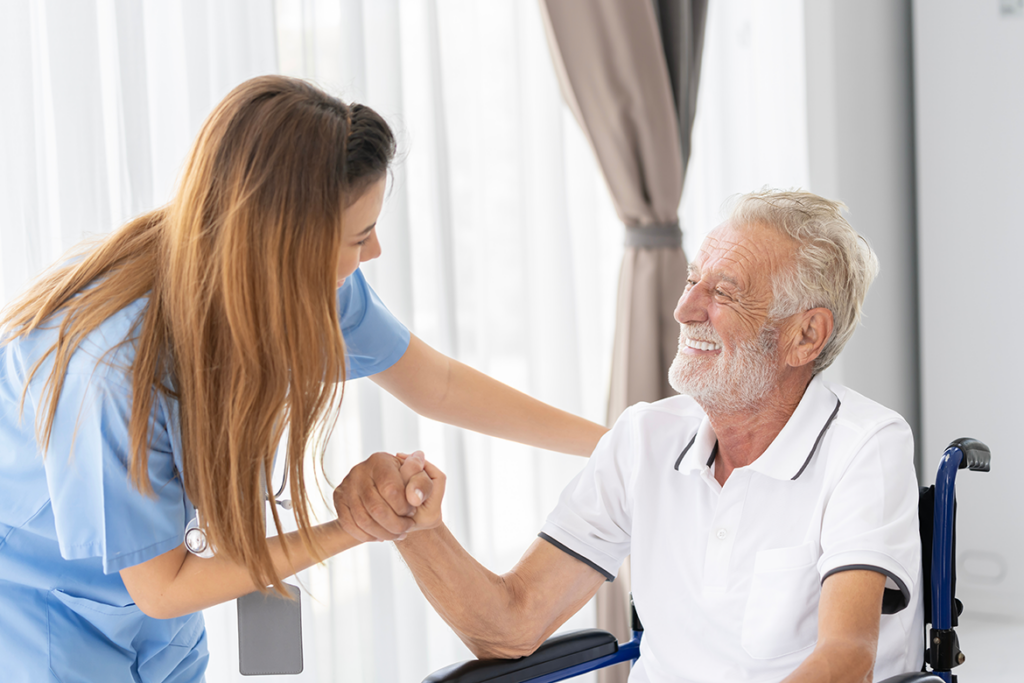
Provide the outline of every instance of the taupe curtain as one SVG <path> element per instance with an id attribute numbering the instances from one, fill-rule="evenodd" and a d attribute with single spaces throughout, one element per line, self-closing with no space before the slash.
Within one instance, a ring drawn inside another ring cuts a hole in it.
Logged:
<path id="1" fill-rule="evenodd" d="M 678 216 L 696 104 L 707 0 L 540 0 L 550 46 L 563 95 L 594 150 L 625 229 L 625 246 L 620 276 L 607 423 L 611 424 L 629 404 L 672 396 L 666 375 L 677 348 L 678 326 L 673 317 L 674 306 L 686 282 L 686 262 Z M 598 596 L 598 626 L 628 638 L 626 603 L 628 563 L 615 583 L 604 586 Z M 622 665 L 602 672 L 602 683 L 624 681 L 629 670 Z"/>

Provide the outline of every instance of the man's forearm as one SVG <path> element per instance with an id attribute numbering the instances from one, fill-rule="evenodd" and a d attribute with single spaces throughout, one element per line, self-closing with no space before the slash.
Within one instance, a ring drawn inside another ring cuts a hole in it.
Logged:
<path id="1" fill-rule="evenodd" d="M 425 596 L 437 612 L 478 658 L 513 658 L 532 652 L 543 637 L 533 633 L 519 603 L 514 574 L 499 576 L 488 570 L 468 554 L 445 526 L 412 533 L 404 540 L 395 543 Z"/>

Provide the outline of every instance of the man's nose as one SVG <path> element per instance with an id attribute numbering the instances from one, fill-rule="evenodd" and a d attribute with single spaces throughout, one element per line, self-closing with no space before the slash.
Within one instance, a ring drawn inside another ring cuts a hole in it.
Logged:
<path id="1" fill-rule="evenodd" d="M 699 283 L 683 291 L 674 312 L 674 319 L 681 324 L 706 322 L 708 318 L 707 313 L 707 305 L 708 299 L 703 286 Z"/>

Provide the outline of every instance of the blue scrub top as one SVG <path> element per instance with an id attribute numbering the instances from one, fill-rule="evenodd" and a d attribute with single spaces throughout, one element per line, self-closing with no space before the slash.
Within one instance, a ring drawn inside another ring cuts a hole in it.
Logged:
<path id="1" fill-rule="evenodd" d="M 126 343 L 147 302 L 140 299 L 111 317 L 86 338 L 71 359 L 45 459 L 35 438 L 36 408 L 53 359 L 46 361 L 29 387 L 21 419 L 18 406 L 29 370 L 55 340 L 54 325 L 0 347 L 0 672 L 5 682 L 82 681 L 113 683 L 139 681 L 202 682 L 208 657 L 202 613 L 162 621 L 148 617 L 135 606 L 118 573 L 120 569 L 147 561 L 180 545 L 193 511 L 179 477 L 182 461 L 176 402 L 161 396 L 154 408 L 149 474 L 155 497 L 140 494 L 129 482 L 130 365 L 135 351 Z M 338 290 L 337 297 L 350 380 L 390 368 L 407 350 L 410 332 L 392 316 L 357 269 Z"/>

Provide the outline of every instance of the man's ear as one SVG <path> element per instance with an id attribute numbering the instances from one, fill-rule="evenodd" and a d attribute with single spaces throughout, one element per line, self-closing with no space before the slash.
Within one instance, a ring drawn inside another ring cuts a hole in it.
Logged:
<path id="1" fill-rule="evenodd" d="M 793 324 L 793 342 L 787 354 L 787 364 L 793 367 L 800 367 L 813 362 L 821 353 L 825 345 L 830 338 L 834 327 L 834 319 L 831 311 L 825 308 L 815 308 L 796 315 Z"/>

